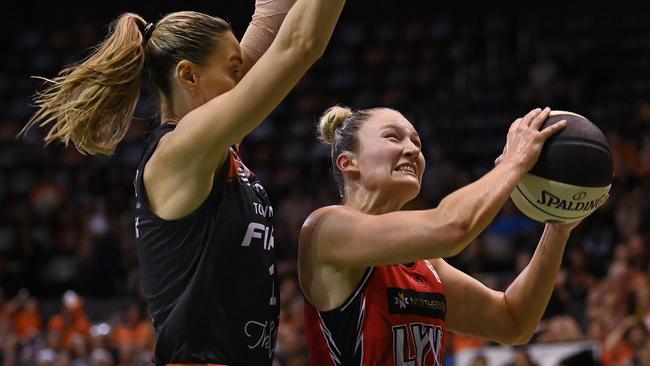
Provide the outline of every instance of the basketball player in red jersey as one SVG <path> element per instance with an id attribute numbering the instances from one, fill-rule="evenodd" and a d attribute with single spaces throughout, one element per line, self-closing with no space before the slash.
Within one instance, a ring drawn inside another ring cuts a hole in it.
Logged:
<path id="1" fill-rule="evenodd" d="M 536 251 L 527 267 L 504 292 L 494 291 L 446 263 L 442 258 L 458 254 L 491 222 L 520 179 L 536 162 L 545 140 L 567 124 L 563 121 L 540 131 L 540 127 L 550 113 L 549 109 L 535 109 L 513 123 L 508 131 L 506 148 L 493 169 L 477 181 L 450 194 L 434 209 L 418 211 L 399 211 L 403 206 L 418 194 L 425 165 L 418 134 L 409 121 L 396 111 L 382 108 L 353 112 L 345 107 L 332 107 L 320 120 L 321 139 L 332 146 L 333 171 L 343 199 L 343 204 L 317 209 L 306 219 L 300 234 L 299 266 L 300 284 L 307 301 L 305 307 L 306 334 L 312 365 L 442 365 L 444 360 L 445 328 L 506 344 L 526 343 L 530 339 L 550 297 L 566 242 L 575 224 L 565 225 L 547 224 Z"/>
<path id="2" fill-rule="evenodd" d="M 135 175 L 135 232 L 140 269 L 146 298 L 157 335 L 155 354 L 155 364 L 271 365 L 277 336 L 280 303 L 273 234 L 273 210 L 262 185 L 238 158 L 236 145 L 276 107 L 313 63 L 323 54 L 345 0 L 282 0 L 257 0 L 255 16 L 240 45 L 225 20 L 195 12 L 178 12 L 167 15 L 153 25 L 136 14 L 124 14 L 113 23 L 110 34 L 83 63 L 67 68 L 37 98 L 39 109 L 27 126 L 52 124 L 47 140 L 71 141 L 82 152 L 111 154 L 129 127 L 144 78 L 160 102 L 161 125 L 151 134 Z"/>

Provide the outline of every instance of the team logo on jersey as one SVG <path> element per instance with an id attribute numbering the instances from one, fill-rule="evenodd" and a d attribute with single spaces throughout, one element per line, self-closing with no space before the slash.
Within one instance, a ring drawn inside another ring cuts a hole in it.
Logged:
<path id="1" fill-rule="evenodd" d="M 421 366 L 425 365 L 442 366 L 442 355 L 444 331 L 440 326 L 431 324 L 417 323 L 413 323 L 396 325 L 392 327 L 392 331 L 394 364 L 397 366 Z"/>
<path id="2" fill-rule="evenodd" d="M 267 351 L 269 359 L 272 359 L 276 343 L 278 330 L 276 326 L 276 321 L 272 320 L 263 322 L 251 320 L 246 323 L 244 327 L 244 332 L 248 339 L 248 349 L 252 350 L 257 349 L 263 349 Z"/>
<path id="3" fill-rule="evenodd" d="M 446 309 L 446 298 L 442 293 L 432 292 L 421 292 L 410 289 L 391 288 L 387 288 L 388 307 L 390 314 L 409 314 L 441 319 L 445 319 Z"/>
<path id="4" fill-rule="evenodd" d="M 228 175 L 228 179 L 239 179 L 244 182 L 248 183 L 249 179 L 255 176 L 253 172 L 248 169 L 244 164 L 239 155 L 235 150 L 231 148 L 230 160 L 231 161 L 230 168 Z"/>
<path id="5" fill-rule="evenodd" d="M 399 308 L 400 309 L 406 309 L 406 308 L 409 303 L 409 298 L 405 296 L 404 292 L 399 292 L 397 296 L 394 298 L 394 302 Z"/>

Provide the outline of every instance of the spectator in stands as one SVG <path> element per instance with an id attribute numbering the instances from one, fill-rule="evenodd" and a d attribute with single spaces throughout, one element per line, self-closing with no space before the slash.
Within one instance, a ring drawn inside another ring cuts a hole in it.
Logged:
<path id="1" fill-rule="evenodd" d="M 153 327 L 150 320 L 144 316 L 141 307 L 136 303 L 130 303 L 122 314 L 118 322 L 113 326 L 112 331 L 113 342 L 119 351 L 120 364 L 123 364 L 127 358 L 130 364 L 139 364 L 143 362 L 148 362 L 154 350 L 155 338 Z"/>
<path id="2" fill-rule="evenodd" d="M 113 366 L 115 363 L 112 355 L 107 351 L 103 349 L 96 349 L 90 354 L 89 361 L 89 366 Z"/>
<path id="3" fill-rule="evenodd" d="M 480 354 L 477 354 L 473 359 L 471 365 L 472 366 L 489 366 L 487 359 L 484 355 Z"/>
<path id="4" fill-rule="evenodd" d="M 513 362 L 506 365 L 507 366 L 537 366 L 537 364 L 533 362 L 525 347 L 517 347 L 514 349 Z"/>
<path id="5" fill-rule="evenodd" d="M 61 346 L 71 350 L 76 336 L 85 343 L 85 338 L 90 335 L 90 322 L 84 309 L 83 299 L 72 290 L 67 290 L 62 297 L 63 303 L 63 307 L 62 312 L 51 317 L 48 322 L 48 332 L 57 335 Z"/>
<path id="6" fill-rule="evenodd" d="M 14 328 L 19 338 L 24 342 L 32 338 L 40 333 L 42 324 L 41 317 L 39 312 L 37 300 L 31 296 L 22 305 L 14 316 Z"/>

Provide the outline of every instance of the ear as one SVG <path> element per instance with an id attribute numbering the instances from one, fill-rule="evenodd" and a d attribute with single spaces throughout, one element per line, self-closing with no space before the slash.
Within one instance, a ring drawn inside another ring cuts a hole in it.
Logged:
<path id="1" fill-rule="evenodd" d="M 346 151 L 338 155 L 336 159 L 336 164 L 338 169 L 343 173 L 354 174 L 358 174 L 359 172 L 358 164 L 353 153 Z"/>
<path id="2" fill-rule="evenodd" d="M 188 60 L 181 60 L 176 66 L 175 75 L 181 85 L 185 88 L 189 90 L 194 90 L 198 88 L 198 79 L 196 71 L 196 65 Z"/>

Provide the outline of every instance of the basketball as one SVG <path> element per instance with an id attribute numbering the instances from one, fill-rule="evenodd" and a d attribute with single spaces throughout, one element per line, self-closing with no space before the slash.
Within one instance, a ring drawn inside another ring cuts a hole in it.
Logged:
<path id="1" fill-rule="evenodd" d="M 610 147 L 602 131 L 585 117 L 571 112 L 561 111 L 552 111 L 542 127 L 542 129 L 563 120 L 567 121 L 567 126 L 546 141 L 536 165 L 519 182 L 511 195 L 511 199 L 521 212 L 536 221 L 548 223 L 571 223 L 587 217 L 605 202 L 613 179 L 613 161 Z"/>

